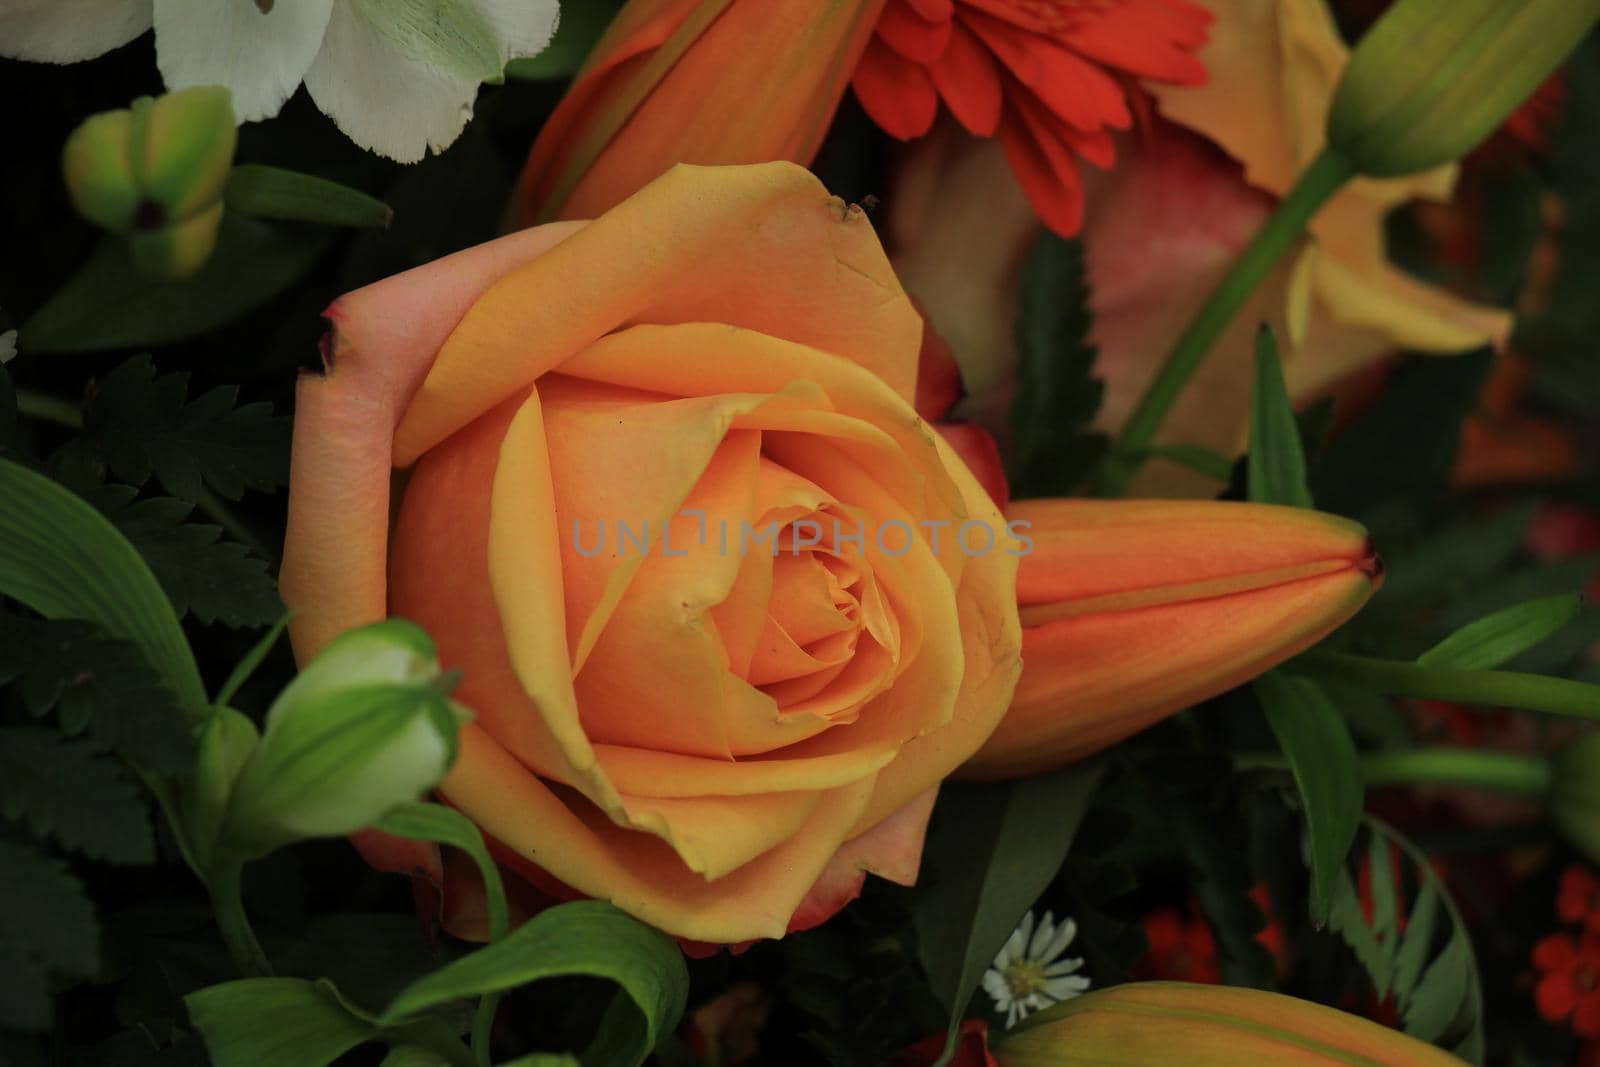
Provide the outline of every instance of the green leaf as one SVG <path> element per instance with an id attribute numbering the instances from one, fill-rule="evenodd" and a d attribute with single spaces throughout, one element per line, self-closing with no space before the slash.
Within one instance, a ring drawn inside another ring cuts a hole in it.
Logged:
<path id="1" fill-rule="evenodd" d="M 233 628 L 260 627 L 282 618 L 285 611 L 266 563 L 240 543 L 224 539 L 221 526 L 186 522 L 195 505 L 177 498 L 135 499 L 137 491 L 125 486 L 110 485 L 91 492 L 88 498 L 127 537 L 151 568 L 179 617 L 190 614 L 206 625 L 218 622 Z"/>
<path id="2" fill-rule="evenodd" d="M 1397 1003 L 1403 1014 L 1410 1011 L 1416 989 L 1424 968 L 1430 957 L 1440 909 L 1440 890 L 1432 879 L 1424 879 L 1410 913 L 1407 926 L 1394 959 L 1393 980 Z"/>
<path id="3" fill-rule="evenodd" d="M 419 1044 L 453 1067 L 472 1067 L 471 1056 L 441 1020 L 429 1018 L 390 1028 L 348 1002 L 330 981 L 293 978 L 254 978 L 228 982 L 201 989 L 183 998 L 192 1022 L 202 1035 L 215 1067 L 325 1067 L 344 1053 L 368 1041 L 381 1040 L 400 1047 Z"/>
<path id="4" fill-rule="evenodd" d="M 603 1061 L 584 1056 L 584 1064 L 641 1064 L 660 1038 L 675 1028 L 687 1001 L 688 975 L 680 950 L 670 938 L 604 902 L 584 901 L 559 905 L 537 915 L 504 939 L 478 950 L 411 984 L 393 1000 L 381 1018 L 392 1024 L 449 1001 L 507 990 L 533 981 L 558 976 L 589 975 L 614 981 L 634 1006 L 625 1028 L 620 1017 L 600 1037 L 615 1054 L 620 1043 L 627 1046 L 625 1055 Z M 614 1010 L 606 1015 L 609 1023 L 618 1015 Z"/>
<path id="5" fill-rule="evenodd" d="M 1438 957 L 1429 965 L 1420 982 L 1409 996 L 1409 1009 L 1405 1012 L 1403 1020 L 1406 1032 L 1424 1041 L 1436 1042 L 1443 1037 L 1461 1013 L 1463 1002 L 1468 998 L 1473 977 L 1469 950 L 1463 936 L 1452 937 Z"/>
<path id="6" fill-rule="evenodd" d="M 1087 341 L 1091 320 L 1081 244 L 1046 233 L 1034 244 L 1023 270 L 1016 325 L 1016 398 L 1012 409 L 1013 451 L 1009 477 L 1015 497 L 1064 496 L 1079 486 L 1105 452 L 1106 437 L 1087 431 L 1100 406 L 1105 386 L 1092 374 L 1096 351 Z"/>
<path id="7" fill-rule="evenodd" d="M 0 365 L 0 451 L 11 447 L 15 444 L 18 421 L 18 402 L 14 386 L 8 372 L 3 365 Z"/>
<path id="8" fill-rule="evenodd" d="M 1328 921 L 1336 880 L 1359 828 L 1364 798 L 1364 784 L 1354 744 L 1343 716 L 1318 684 L 1303 678 L 1272 670 L 1257 680 L 1254 687 L 1269 723 L 1289 763 L 1299 791 L 1307 823 L 1312 881 L 1310 908 L 1312 923 L 1320 928 Z"/>
<path id="9" fill-rule="evenodd" d="M 1270 327 L 1263 325 L 1258 331 L 1256 345 L 1256 368 L 1250 417 L 1250 448 L 1248 458 L 1248 482 L 1250 499 L 1255 502 L 1305 508 L 1314 507 L 1307 481 L 1307 470 L 1295 413 L 1287 391 L 1277 344 Z"/>
<path id="10" fill-rule="evenodd" d="M 122 765 L 87 742 L 61 739 L 54 731 L 27 727 L 0 728 L 0 813 L 8 820 L 23 821 L 34 834 L 54 839 L 65 848 L 104 862 L 123 864 L 146 864 L 154 860 L 154 841 L 145 794 Z"/>
<path id="11" fill-rule="evenodd" d="M 286 612 L 251 648 L 235 667 L 218 691 L 215 702 L 218 706 L 228 704 L 259 667 L 275 646 L 291 621 L 292 615 Z"/>
<path id="12" fill-rule="evenodd" d="M 0 1027 L 21 1030 L 42 1030 L 50 1027 L 52 977 L 83 980 L 94 977 L 99 968 L 99 931 L 92 906 L 84 894 L 81 884 L 58 859 L 47 857 L 18 842 L 0 839 L 0 990 Z"/>
<path id="13" fill-rule="evenodd" d="M 195 750 L 189 719 L 133 644 L 107 637 L 96 624 L 75 620 L 33 620 L 0 614 L 0 683 L 19 679 L 23 702 L 31 714 L 41 717 L 53 709 L 64 733 L 74 737 L 86 734 L 99 750 L 111 749 L 143 771 L 186 773 Z"/>
<path id="14" fill-rule="evenodd" d="M 1461 628 L 1417 658 L 1418 665 L 1463 670 L 1490 670 L 1501 666 L 1552 636 L 1570 623 L 1583 608 L 1583 596 L 1573 593 L 1542 598 L 1509 607 Z"/>
<path id="15" fill-rule="evenodd" d="M 260 164 L 239 164 L 230 174 L 225 191 L 225 204 L 228 209 L 259 218 L 309 222 L 323 225 L 379 229 L 388 227 L 394 214 L 387 204 L 367 194 L 324 178 Z"/>
<path id="16" fill-rule="evenodd" d="M 219 386 L 190 401 L 187 373 L 157 375 L 149 355 L 127 360 L 98 383 L 84 415 L 87 433 L 100 449 L 114 478 L 133 486 L 142 486 L 153 474 L 171 494 L 196 501 L 207 486 L 228 499 L 238 499 L 246 489 L 272 490 L 287 482 L 291 420 L 273 415 L 270 403 L 258 402 L 236 407 L 237 386 Z"/>
<path id="17" fill-rule="evenodd" d="M 498 866 L 490 855 L 476 826 L 457 810 L 438 804 L 417 802 L 402 805 L 387 812 L 375 825 L 377 829 L 401 837 L 450 845 L 468 854 L 477 865 L 484 884 L 491 940 L 498 941 L 508 930 L 508 912 L 505 893 Z"/>
<path id="18" fill-rule="evenodd" d="M 175 614 L 152 573 L 132 545 L 87 503 L 54 482 L 11 461 L 0 459 L 0 552 L 0 595 L 9 596 L 50 619 L 75 618 L 95 622 L 110 635 L 135 644 L 187 712 L 199 717 L 209 707 L 197 667 Z"/>
<path id="19" fill-rule="evenodd" d="M 576 73 L 601 37 L 621 6 L 620 0 L 585 0 L 585 2 L 569 4 L 562 8 L 560 20 L 555 37 L 544 50 L 535 56 L 514 59 L 506 66 L 506 77 L 523 80 L 549 80 L 570 77 Z"/>
<path id="20" fill-rule="evenodd" d="M 82 268 L 21 328 L 21 340 L 30 352 L 89 352 L 163 345 L 189 338 L 234 321 L 284 290 L 315 263 L 329 243 L 326 233 L 270 224 L 233 213 L 224 213 L 214 254 L 194 276 L 173 282 L 153 279 L 138 272 L 122 239 L 105 238 Z"/>
<path id="21" fill-rule="evenodd" d="M 1228 483 L 1232 477 L 1234 461 L 1219 453 L 1203 446 L 1190 444 L 1175 444 L 1149 448 L 1146 453 L 1147 457 L 1164 459 L 1223 483 Z"/>
<path id="22" fill-rule="evenodd" d="M 925 867 L 932 875 L 919 890 L 914 906 L 921 955 L 932 989 L 950 1011 L 947 1056 L 981 977 L 1022 917 L 1058 873 L 1105 768 L 1096 761 L 1008 783 L 978 785 L 948 784 L 942 788 L 925 854 Z"/>

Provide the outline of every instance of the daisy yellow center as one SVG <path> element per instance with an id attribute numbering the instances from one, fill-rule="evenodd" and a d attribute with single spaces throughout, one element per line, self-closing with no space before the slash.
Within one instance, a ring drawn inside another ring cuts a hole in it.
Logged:
<path id="1" fill-rule="evenodd" d="M 1031 959 L 1021 959 L 1009 963 L 1003 973 L 1014 999 L 1021 1000 L 1032 994 L 1043 991 L 1046 979 L 1044 963 Z"/>

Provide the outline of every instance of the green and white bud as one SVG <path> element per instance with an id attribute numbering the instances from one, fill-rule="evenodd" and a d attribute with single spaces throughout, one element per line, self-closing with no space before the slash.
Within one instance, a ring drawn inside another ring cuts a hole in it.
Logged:
<path id="1" fill-rule="evenodd" d="M 81 215 L 110 232 L 126 236 L 137 267 L 153 276 L 175 278 L 194 273 L 207 261 L 214 247 L 222 213 L 222 197 L 232 167 L 237 138 L 236 122 L 228 90 L 215 86 L 201 86 L 171 92 L 159 98 L 139 97 L 128 109 L 92 115 L 69 136 L 63 151 L 63 171 L 73 204 Z"/>
<path id="2" fill-rule="evenodd" d="M 441 674 L 434 645 L 423 630 L 406 621 L 392 620 L 345 633 L 333 643 L 283 692 L 268 711 L 262 736 L 237 776 L 220 833 L 218 849 L 247 858 L 264 854 L 300 838 L 346 835 L 371 825 L 397 805 L 412 801 L 438 784 L 456 759 L 458 729 L 466 714 L 448 701 L 449 679 Z"/>
<path id="3" fill-rule="evenodd" d="M 1461 158 L 1482 143 L 1573 52 L 1600 17 L 1600 0 L 1398 0 L 1359 41 L 1338 87 L 1328 119 L 1327 144 L 1364 175 L 1394 177 L 1421 172 Z"/>

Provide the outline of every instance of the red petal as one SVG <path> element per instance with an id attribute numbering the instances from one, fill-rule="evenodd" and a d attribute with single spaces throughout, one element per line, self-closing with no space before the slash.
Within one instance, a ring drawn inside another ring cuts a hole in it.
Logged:
<path id="1" fill-rule="evenodd" d="M 1535 990 L 1535 1000 L 1540 1016 L 1550 1022 L 1560 1022 L 1572 1014 L 1577 1004 L 1577 996 L 1575 988 L 1564 974 L 1549 974 L 1541 980 Z"/>
<path id="2" fill-rule="evenodd" d="M 900 0 L 927 21 L 938 21 L 951 19 L 955 12 L 954 0 Z"/>
<path id="3" fill-rule="evenodd" d="M 881 40 L 900 55 L 917 63 L 928 64 L 938 59 L 944 52 L 950 40 L 953 20 L 949 18 L 937 21 L 924 18 L 907 6 L 891 3 L 883 12 L 876 26 L 876 32 Z"/>
<path id="4" fill-rule="evenodd" d="M 1003 108 L 1003 95 L 1000 71 L 992 54 L 964 26 L 953 22 L 948 46 L 938 61 L 930 65 L 929 72 L 941 96 L 958 121 L 973 135 L 983 137 L 994 136 Z"/>
<path id="5" fill-rule="evenodd" d="M 975 423 L 939 423 L 936 428 L 956 453 L 966 464 L 977 481 L 1002 511 L 1009 503 L 1009 486 L 997 443 L 987 429 Z"/>
<path id="6" fill-rule="evenodd" d="M 852 86 L 865 111 L 886 132 L 899 140 L 908 140 L 925 135 L 932 126 L 938 107 L 938 94 L 925 68 L 902 57 L 875 37 L 868 45 L 852 79 Z"/>
<path id="7" fill-rule="evenodd" d="M 1578 948 L 1572 937 L 1566 934 L 1558 933 L 1546 937 L 1535 945 L 1531 958 L 1535 966 L 1542 971 L 1566 971 L 1571 969 L 1577 964 L 1579 957 Z"/>
<path id="8" fill-rule="evenodd" d="M 1076 156 L 1030 112 L 1042 111 L 1042 107 L 1029 101 L 1026 94 L 1018 93 L 1000 126 L 999 137 L 1012 169 L 1029 200 L 1047 227 L 1060 236 L 1073 237 L 1081 229 L 1083 218 L 1083 189 Z"/>
<path id="9" fill-rule="evenodd" d="M 1126 0 L 1121 4 L 1104 10 L 1099 17 L 1086 20 L 1060 37 L 1065 44 L 1106 65 L 1137 75 L 1183 85 L 1202 84 L 1207 78 L 1206 67 L 1189 51 L 1206 42 L 1205 23 L 1197 24 L 1173 9 L 1178 5 L 1160 0 Z"/>
<path id="10" fill-rule="evenodd" d="M 1590 992 L 1579 1000 L 1573 1014 L 1573 1029 L 1576 1034 L 1585 1038 L 1600 1038 L 1600 993 Z"/>

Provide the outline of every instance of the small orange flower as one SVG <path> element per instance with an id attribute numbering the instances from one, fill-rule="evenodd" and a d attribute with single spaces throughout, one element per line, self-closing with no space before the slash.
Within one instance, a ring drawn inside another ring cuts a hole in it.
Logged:
<path id="1" fill-rule="evenodd" d="M 1570 1019 L 1572 1029 L 1578 1036 L 1591 1039 L 1600 1038 L 1600 938 L 1586 936 L 1580 941 L 1566 932 L 1547 936 L 1534 947 L 1531 960 L 1542 974 L 1535 991 L 1535 1000 L 1540 1015 L 1549 1022 L 1559 1023 Z"/>
<path id="2" fill-rule="evenodd" d="M 1575 864 L 1564 869 L 1559 884 L 1556 909 L 1562 921 L 1576 925 L 1583 925 L 1589 934 L 1600 934 L 1600 879 L 1586 867 Z"/>
<path id="3" fill-rule="evenodd" d="M 866 112 L 890 135 L 905 141 L 929 133 L 942 101 L 962 126 L 978 137 L 999 137 L 1016 177 L 1046 225 L 1066 237 L 1077 233 L 1083 219 L 1083 188 L 1079 159 L 1104 169 L 1115 161 L 1112 131 L 1129 129 L 1144 102 L 1134 79 L 1146 78 L 1177 85 L 1203 84 L 1207 70 L 1192 53 L 1205 43 L 1211 14 L 1185 0 L 889 0 L 851 82 Z"/>

